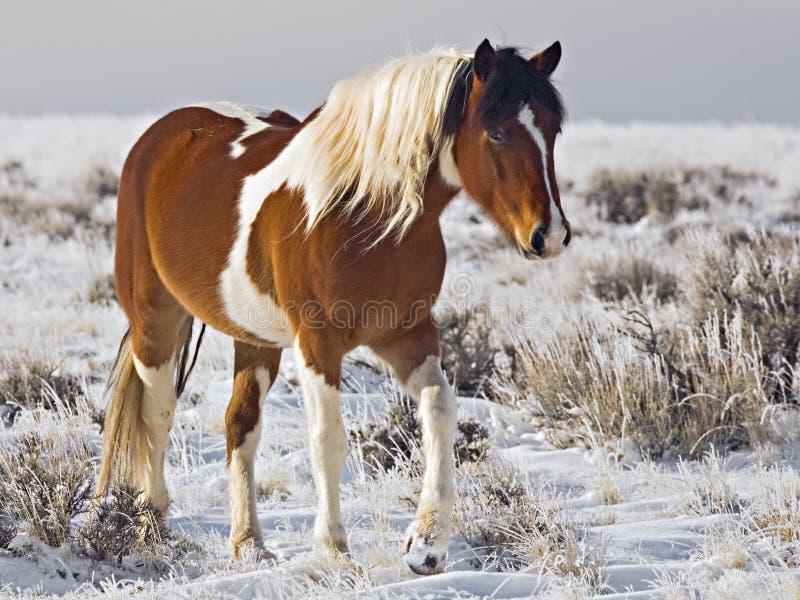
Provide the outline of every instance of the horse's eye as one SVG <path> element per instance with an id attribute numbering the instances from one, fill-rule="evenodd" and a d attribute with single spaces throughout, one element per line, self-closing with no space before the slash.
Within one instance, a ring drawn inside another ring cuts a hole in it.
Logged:
<path id="1" fill-rule="evenodd" d="M 498 130 L 489 132 L 489 137 L 493 142 L 498 143 L 503 143 L 507 142 L 507 138 L 504 133 Z"/>

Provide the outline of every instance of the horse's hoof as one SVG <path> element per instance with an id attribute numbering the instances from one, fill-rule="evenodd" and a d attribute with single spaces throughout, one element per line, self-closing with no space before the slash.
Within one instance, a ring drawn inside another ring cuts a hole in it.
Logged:
<path id="1" fill-rule="evenodd" d="M 353 577 L 359 578 L 364 576 L 364 571 L 360 564 L 357 562 L 349 551 L 343 552 L 336 551 L 328 554 L 328 558 L 331 564 L 338 570 L 346 573 Z"/>
<path id="2" fill-rule="evenodd" d="M 350 557 L 350 552 L 347 537 L 342 529 L 334 534 L 326 532 L 319 534 L 315 533 L 314 540 L 314 547 L 317 552 L 328 557 L 335 562 L 340 559 Z"/>
<path id="3" fill-rule="evenodd" d="M 424 549 L 418 550 L 411 550 L 404 555 L 404 559 L 411 571 L 418 575 L 431 575 L 443 572 L 447 556 L 447 552 L 432 552 Z"/>
<path id="4" fill-rule="evenodd" d="M 265 561 L 272 562 L 277 562 L 278 558 L 275 554 L 263 547 L 257 549 L 255 553 L 255 559 L 259 562 Z"/>
<path id="5" fill-rule="evenodd" d="M 431 575 L 441 573 L 444 569 L 447 557 L 446 539 L 417 536 L 413 535 L 406 541 L 404 559 L 409 568 L 416 574 L 421 575 Z"/>
<path id="6" fill-rule="evenodd" d="M 262 541 L 252 538 L 248 538 L 232 545 L 231 556 L 233 560 L 248 559 L 254 562 L 271 561 L 277 561 L 277 556 L 265 548 Z"/>
<path id="7" fill-rule="evenodd" d="M 450 521 L 441 519 L 436 511 L 422 511 L 410 525 L 407 533 L 408 537 L 404 549 L 404 560 L 411 570 L 418 575 L 430 575 L 442 572 L 445 566 L 449 541 Z"/>

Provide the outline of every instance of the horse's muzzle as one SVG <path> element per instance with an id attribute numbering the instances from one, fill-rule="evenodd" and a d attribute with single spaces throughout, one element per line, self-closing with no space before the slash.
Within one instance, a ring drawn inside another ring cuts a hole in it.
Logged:
<path id="1" fill-rule="evenodd" d="M 530 239 L 528 248 L 520 244 L 520 250 L 524 257 L 530 260 L 553 258 L 561 254 L 564 248 L 568 246 L 572 239 L 571 228 L 568 222 L 564 222 L 560 227 L 552 229 L 548 226 L 542 225 L 535 227 Z"/>

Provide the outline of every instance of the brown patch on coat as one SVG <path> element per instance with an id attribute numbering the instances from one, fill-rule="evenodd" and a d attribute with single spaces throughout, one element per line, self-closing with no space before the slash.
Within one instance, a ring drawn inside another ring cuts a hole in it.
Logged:
<path id="1" fill-rule="evenodd" d="M 261 401 L 277 377 L 281 355 L 281 350 L 256 346 L 236 341 L 235 346 L 234 379 L 232 396 L 226 412 L 226 425 L 227 459 L 229 465 L 233 451 L 244 443 L 246 437 L 255 427 L 261 417 Z M 259 368 L 265 368 L 269 375 L 268 389 L 261 390 L 256 374 Z"/>

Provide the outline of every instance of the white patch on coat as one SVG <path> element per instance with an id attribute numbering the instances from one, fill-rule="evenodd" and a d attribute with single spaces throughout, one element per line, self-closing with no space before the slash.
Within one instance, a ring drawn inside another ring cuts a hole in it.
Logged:
<path id="1" fill-rule="evenodd" d="M 348 450 L 347 438 L 341 414 L 338 389 L 328 384 L 323 376 L 308 366 L 299 343 L 295 341 L 295 359 L 298 377 L 302 387 L 308 420 L 310 457 L 318 496 L 318 508 L 314 530 L 314 540 L 319 549 L 329 552 L 341 551 L 346 548 L 346 537 L 340 514 L 339 483 Z"/>
<path id="2" fill-rule="evenodd" d="M 247 271 L 247 253 L 252 226 L 265 200 L 284 185 L 291 174 L 302 169 L 302 147 L 303 129 L 272 162 L 259 171 L 244 179 L 237 205 L 238 211 L 238 225 L 235 239 L 229 255 L 226 267 L 220 275 L 220 292 L 226 314 L 231 321 L 246 331 L 277 346 L 286 348 L 292 345 L 293 336 L 288 316 L 282 308 L 276 305 L 270 296 L 259 291 Z"/>
<path id="3" fill-rule="evenodd" d="M 251 431 L 246 434 L 243 443 L 238 447 L 232 450 L 229 466 L 230 481 L 229 498 L 231 517 L 231 523 L 230 542 L 232 547 L 246 540 L 251 540 L 259 546 L 262 542 L 262 535 L 257 515 L 256 504 L 256 489 L 254 473 L 254 462 L 261 436 L 261 411 L 264 399 L 270 384 L 269 370 L 263 367 L 258 367 L 255 371 L 255 376 L 258 383 L 259 403 L 259 418 Z"/>
<path id="4" fill-rule="evenodd" d="M 545 239 L 545 248 L 560 251 L 566 236 L 566 230 L 559 210 L 554 200 L 548 164 L 548 148 L 541 129 L 536 125 L 533 111 L 528 104 L 524 104 L 518 115 L 519 122 L 526 128 L 540 152 L 542 159 L 543 176 L 549 200 L 549 209 L 551 217 L 551 222 L 548 234 Z M 557 244 L 556 248 L 551 247 L 553 243 Z"/>
<path id="5" fill-rule="evenodd" d="M 260 118 L 267 118 L 274 111 L 270 109 L 249 105 L 240 104 L 226 101 L 193 104 L 192 107 L 206 108 L 226 117 L 241 120 L 245 126 L 240 135 L 230 144 L 230 156 L 235 159 L 240 157 L 247 151 L 242 141 L 271 126 Z"/>
<path id="6" fill-rule="evenodd" d="M 174 358 L 158 367 L 147 367 L 134 355 L 133 360 L 135 369 L 143 384 L 141 414 L 148 442 L 148 451 L 147 464 L 145 468 L 146 480 L 142 483 L 145 496 L 151 499 L 154 506 L 161 510 L 165 510 L 170 502 L 164 477 L 164 460 L 177 402 L 174 384 L 175 363 Z"/>
<path id="7" fill-rule="evenodd" d="M 446 184 L 453 188 L 461 188 L 463 186 L 459 171 L 454 158 L 453 148 L 454 146 L 454 136 L 447 136 L 442 142 L 439 158 L 439 170 L 442 178 Z"/>

